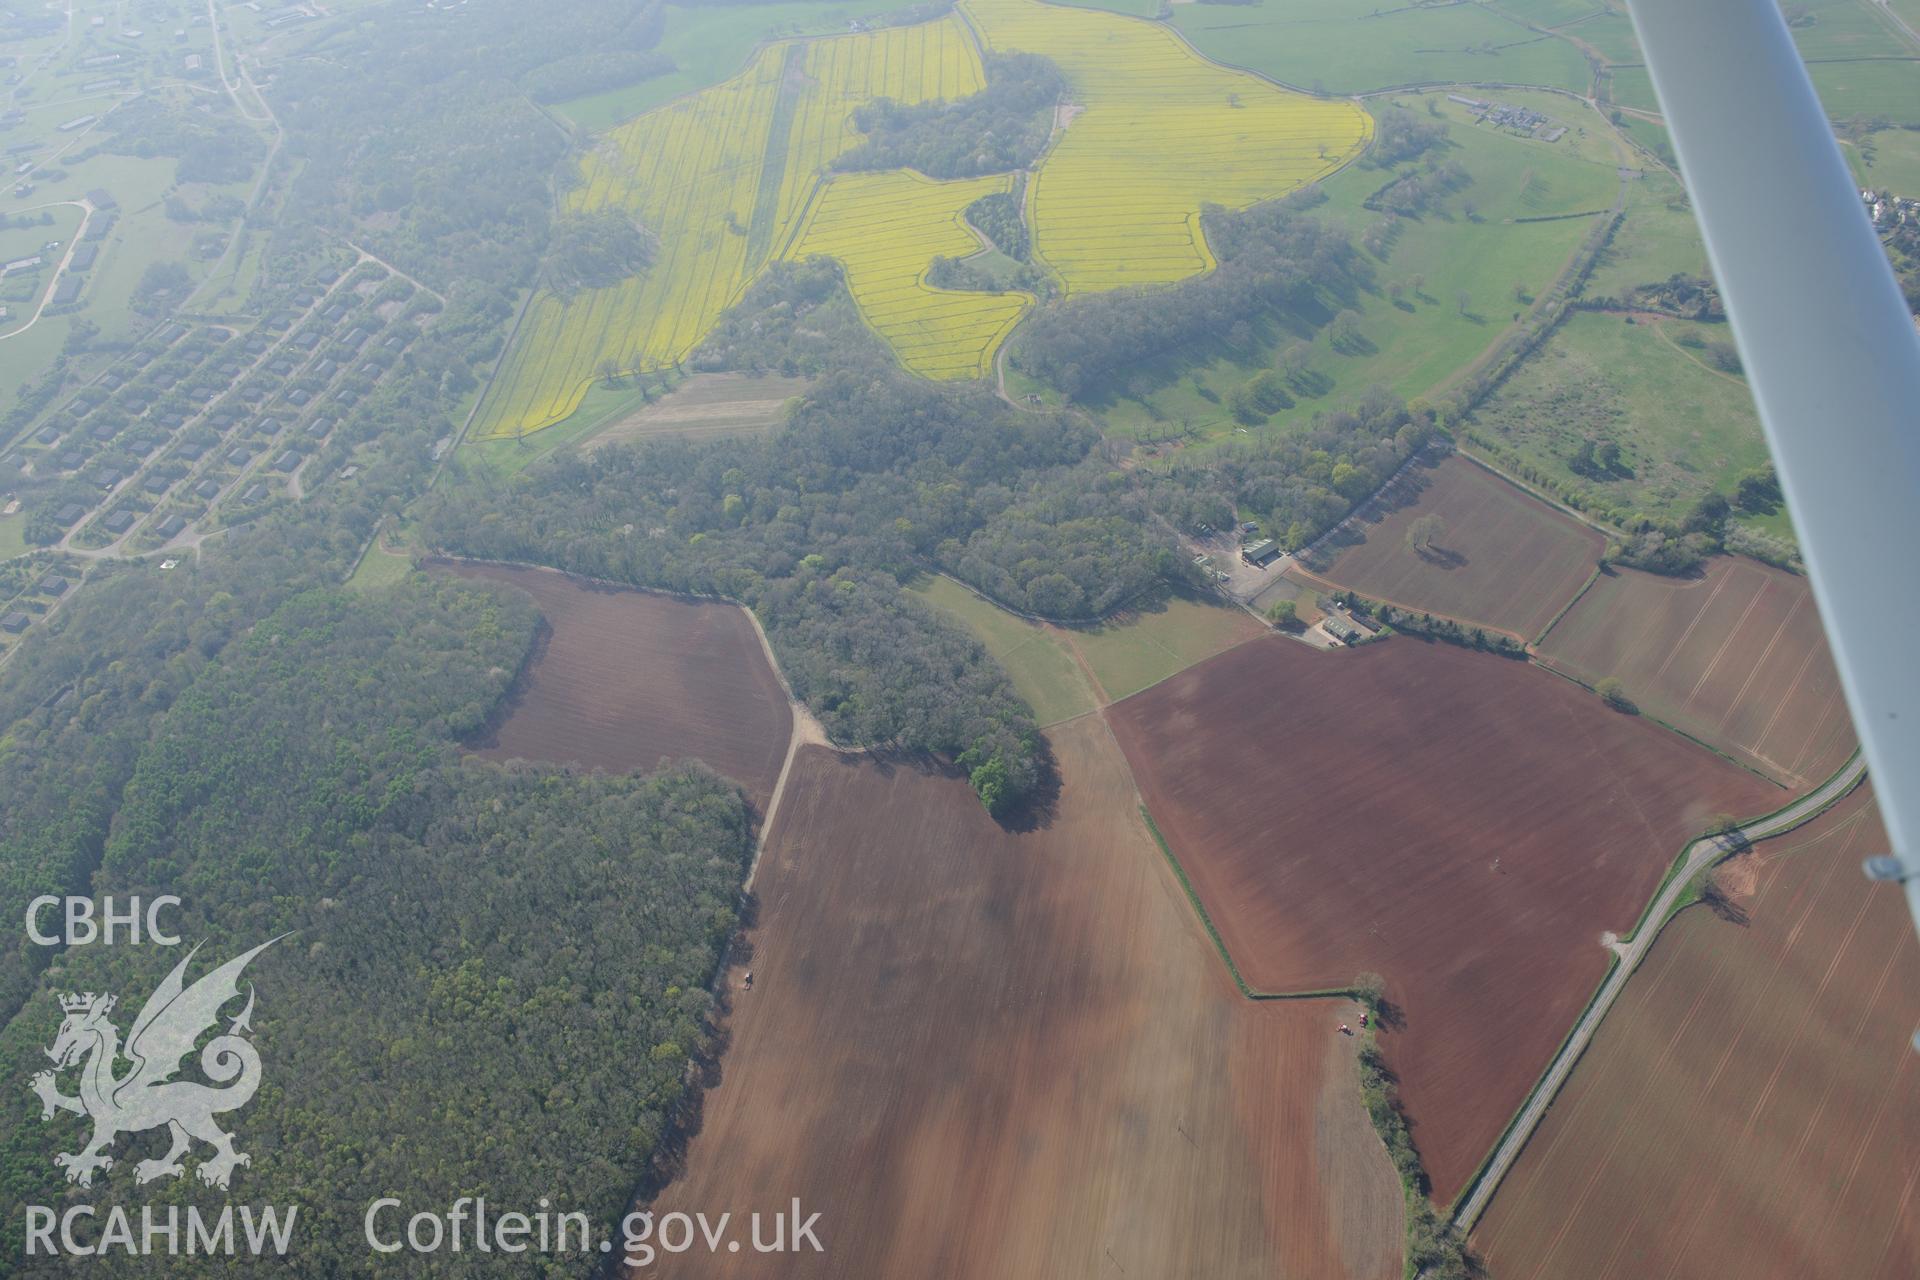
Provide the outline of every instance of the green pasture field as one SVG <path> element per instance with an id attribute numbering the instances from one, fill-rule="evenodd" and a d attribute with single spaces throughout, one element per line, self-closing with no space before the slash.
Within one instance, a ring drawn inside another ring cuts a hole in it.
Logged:
<path id="1" fill-rule="evenodd" d="M 1703 242 L 1691 208 L 1677 179 L 1656 170 L 1649 170 L 1631 184 L 1624 220 L 1590 275 L 1585 292 L 1588 297 L 1620 297 L 1636 286 L 1658 282 L 1677 274 L 1706 276 L 1709 270 Z"/>
<path id="2" fill-rule="evenodd" d="M 1844 144 L 1842 149 L 1858 181 L 1864 186 L 1889 190 L 1899 195 L 1920 196 L 1920 131 L 1895 128 L 1874 132 L 1863 146 Z"/>
<path id="3" fill-rule="evenodd" d="M 1103 623 L 1085 627 L 1045 627 L 1010 614 L 949 579 L 928 574 L 911 589 L 967 627 L 1003 667 L 1042 725 L 1054 723 L 1128 696 L 1238 644 L 1263 634 L 1266 628 L 1241 610 L 1179 594 L 1117 614 Z"/>
<path id="4" fill-rule="evenodd" d="M 0 559 L 6 559 L 25 554 L 29 549 L 24 539 L 25 513 L 21 512 L 8 517 L 0 517 Z"/>
<path id="5" fill-rule="evenodd" d="M 1072 641 L 1093 671 L 1109 701 L 1116 701 L 1168 678 L 1205 659 L 1265 632 L 1266 628 L 1241 610 L 1178 595 L 1134 611 L 1120 614 L 1099 627 L 1072 630 Z"/>
<path id="6" fill-rule="evenodd" d="M 1563 34 L 1591 46 L 1610 63 L 1639 63 L 1644 59 L 1631 21 L 1623 8 L 1611 8 L 1598 11 L 1591 10 L 1586 18 L 1555 28 Z M 1513 10 L 1513 4 L 1502 4 L 1503 9 Z"/>
<path id="7" fill-rule="evenodd" d="M 1809 69 L 1817 92 L 1830 118 L 1843 121 L 1857 115 L 1884 117 L 1898 124 L 1920 124 L 1920 61 L 1888 58 L 1843 62 L 1816 62 Z"/>
<path id="8" fill-rule="evenodd" d="M 1605 12 L 1605 0 L 1498 0 L 1491 7 L 1519 21 L 1549 28 L 1557 28 L 1594 19 Z"/>
<path id="9" fill-rule="evenodd" d="M 1591 70 L 1578 50 L 1566 41 L 1533 31 L 1483 5 L 1385 6 L 1370 0 L 1270 0 L 1256 5 L 1174 5 L 1171 22 L 1200 52 L 1225 64 L 1253 70 L 1299 88 L 1344 95 L 1404 85 L 1485 82 L 1548 85 L 1585 93 Z"/>
<path id="10" fill-rule="evenodd" d="M 1745 379 L 1712 368 L 1703 351 L 1682 345 L 1690 337 L 1706 343 L 1732 341 L 1727 326 L 1668 320 L 1630 324 L 1614 313 L 1576 312 L 1476 410 L 1472 425 L 1568 485 L 1588 489 L 1616 506 L 1669 518 L 1678 517 L 1710 489 L 1730 496 L 1741 473 L 1765 464 L 1769 457 Z M 1605 481 L 1575 474 L 1568 462 L 1583 439 L 1612 440 L 1621 446 L 1629 473 Z M 1759 527 L 1779 532 L 1776 521 L 1758 521 Z"/>
<path id="11" fill-rule="evenodd" d="M 723 82 L 743 68 L 754 49 L 764 41 L 783 36 L 829 34 L 846 30 L 849 20 L 890 12 L 900 7 L 897 0 L 791 0 L 787 3 L 717 6 L 706 8 L 668 7 L 665 33 L 657 49 L 673 58 L 676 70 L 623 87 L 553 104 L 551 108 L 582 127 L 599 132 L 684 94 Z"/>
<path id="12" fill-rule="evenodd" d="M 547 456 L 563 446 L 580 444 L 613 421 L 644 406 L 646 400 L 637 385 L 609 388 L 597 380 L 588 390 L 579 408 L 561 422 L 522 438 L 503 438 L 470 441 L 461 446 L 461 457 L 468 461 L 478 461 L 504 476 L 516 474 L 534 461 Z"/>
<path id="13" fill-rule="evenodd" d="M 1103 701 L 1057 632 L 1005 612 L 949 578 L 929 574 L 913 585 L 915 593 L 965 626 L 984 645 L 1008 675 L 1019 695 L 1032 709 L 1039 725 L 1049 725 L 1097 708 Z"/>
<path id="14" fill-rule="evenodd" d="M 382 549 L 377 537 L 347 582 L 349 586 L 358 589 L 371 589 L 393 585 L 405 579 L 412 570 L 410 557 L 403 554 L 393 554 Z"/>
<path id="15" fill-rule="evenodd" d="M 1657 114 L 1660 110 L 1649 72 L 1643 64 L 1618 64 L 1610 67 L 1607 72 L 1610 85 L 1609 99 L 1619 105 Z"/>
<path id="16" fill-rule="evenodd" d="M 1673 151 L 1669 132 L 1664 125 L 1636 114 L 1622 112 L 1618 127 L 1636 143 L 1670 168 L 1677 167 L 1677 160 Z M 1651 163 L 1643 157 L 1635 163 L 1644 165 Z"/>
<path id="17" fill-rule="evenodd" d="M 1400 234 L 1383 261 L 1373 259 L 1374 289 L 1354 300 L 1363 341 L 1346 353 L 1335 350 L 1324 328 L 1313 340 L 1310 367 L 1322 381 L 1320 395 L 1303 394 L 1269 420 L 1278 427 L 1307 422 L 1313 414 L 1355 398 L 1376 383 L 1409 398 L 1431 393 L 1492 345 L 1526 304 L 1516 298 L 1516 288 L 1530 299 L 1553 283 L 1592 226 L 1590 216 L 1521 223 L 1513 220 L 1609 209 L 1617 194 L 1616 164 L 1578 158 L 1607 127 L 1591 111 L 1562 96 L 1541 94 L 1562 122 L 1588 130 L 1584 140 L 1571 133 L 1558 143 L 1516 138 L 1468 123 L 1463 110 L 1447 102 L 1453 146 L 1444 156 L 1474 175 L 1472 184 L 1444 201 L 1442 210 L 1399 220 Z M 1149 373 L 1159 384 L 1144 394 L 1090 406 L 1117 436 L 1147 442 L 1189 437 L 1227 439 L 1247 429 L 1234 422 L 1224 403 L 1232 389 L 1272 364 L 1297 335 L 1275 330 L 1248 351 L 1220 350 L 1195 368 L 1175 361 Z M 1356 239 L 1381 218 L 1362 203 L 1390 178 L 1386 171 L 1351 165 L 1322 184 L 1330 199 L 1311 215 L 1341 226 Z M 1394 97 L 1425 118 L 1424 94 Z M 1476 221 L 1463 216 L 1467 200 L 1476 204 Z M 1028 388 L 1010 377 L 1009 390 L 1022 394 Z M 1402 286 L 1399 300 L 1389 294 L 1394 282 Z"/>

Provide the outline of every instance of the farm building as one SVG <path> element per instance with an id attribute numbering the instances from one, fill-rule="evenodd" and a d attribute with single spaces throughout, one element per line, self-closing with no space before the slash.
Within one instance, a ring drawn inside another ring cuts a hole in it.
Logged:
<path id="1" fill-rule="evenodd" d="M 1343 644 L 1352 645 L 1361 638 L 1361 633 L 1350 623 L 1336 615 L 1329 614 L 1322 621 L 1321 625 L 1327 634 Z"/>
<path id="2" fill-rule="evenodd" d="M 83 244 L 75 249 L 69 263 L 70 269 L 77 271 L 89 270 L 96 262 L 98 255 L 98 246 L 90 244 Z"/>
<path id="3" fill-rule="evenodd" d="M 70 585 L 64 578 L 57 576 L 51 576 L 41 581 L 37 589 L 43 594 L 57 597 L 65 594 Z"/>
<path id="4" fill-rule="evenodd" d="M 289 473 L 297 469 L 304 459 L 301 454 L 293 450 L 286 450 L 273 464 L 275 469 L 284 473 Z"/>
<path id="5" fill-rule="evenodd" d="M 1250 565 L 1258 567 L 1266 565 L 1281 554 L 1277 543 L 1270 538 L 1245 546 L 1241 553 L 1243 561 Z"/>
<path id="6" fill-rule="evenodd" d="M 249 504 L 259 502 L 267 496 L 267 489 L 263 484 L 255 483 L 241 496 L 241 501 Z"/>
<path id="7" fill-rule="evenodd" d="M 204 500 L 210 500 L 217 496 L 221 488 L 220 482 L 213 479 L 204 480 L 195 490 L 195 494 Z"/>
<path id="8" fill-rule="evenodd" d="M 4 618 L 0 618 L 0 630 L 10 634 L 18 635 L 26 630 L 32 621 L 26 613 L 16 611 L 8 614 Z"/>
<path id="9" fill-rule="evenodd" d="M 172 479 L 157 472 L 149 475 L 143 483 L 143 488 L 148 492 L 156 495 L 165 493 L 172 485 Z"/>
<path id="10" fill-rule="evenodd" d="M 64 304 L 73 302 L 78 298 L 80 286 L 79 281 L 68 275 L 62 278 L 55 287 L 51 299 L 54 304 Z"/>
<path id="11" fill-rule="evenodd" d="M 190 442 L 180 445 L 176 452 L 176 456 L 182 460 L 189 462 L 197 462 L 207 451 L 207 446 L 197 443 Z"/>
<path id="12" fill-rule="evenodd" d="M 161 537 L 171 538 L 179 534 L 184 528 L 186 522 L 182 516 L 175 514 L 169 516 L 156 527 L 156 531 Z"/>
<path id="13" fill-rule="evenodd" d="M 134 522 L 134 517 L 132 513 L 124 509 L 111 513 L 101 522 L 105 529 L 114 534 L 123 534 L 131 528 Z"/>
<path id="14" fill-rule="evenodd" d="M 85 514 L 85 508 L 77 504 L 70 503 L 60 508 L 55 514 L 55 522 L 63 526 L 70 526 L 80 520 Z"/>

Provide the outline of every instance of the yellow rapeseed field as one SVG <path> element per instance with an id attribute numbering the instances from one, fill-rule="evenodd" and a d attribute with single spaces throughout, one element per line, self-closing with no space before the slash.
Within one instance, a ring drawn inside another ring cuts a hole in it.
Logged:
<path id="1" fill-rule="evenodd" d="M 938 22 L 767 46 L 733 80 L 670 102 L 612 131 L 587 156 L 566 207 L 575 212 L 622 210 L 659 239 L 654 264 L 644 275 L 615 287 L 563 296 L 543 290 L 532 301 L 475 429 L 480 437 L 512 436 L 551 425 L 571 414 L 608 361 L 625 373 L 663 370 L 686 357 L 765 265 L 789 242 L 833 159 L 861 140 L 850 119 L 855 108 L 882 95 L 904 103 L 969 96 L 985 84 L 980 58 L 969 34 L 950 16 Z"/>
<path id="2" fill-rule="evenodd" d="M 907 369 L 933 379 L 980 377 L 989 370 L 994 352 L 1034 299 L 1028 294 L 940 290 L 925 284 L 925 273 L 934 256 L 963 257 L 981 246 L 962 218 L 966 206 L 984 195 L 1011 190 L 1011 174 L 940 183 L 908 170 L 838 175 L 827 184 L 789 253 L 794 259 L 823 254 L 842 261 L 852 295 L 869 325 L 890 343 Z"/>
<path id="3" fill-rule="evenodd" d="M 564 294 L 542 289 L 532 300 L 478 418 L 476 435 L 496 438 L 541 429 L 572 414 L 603 369 L 650 373 L 682 362 L 770 261 L 819 253 L 840 259 L 861 312 L 913 371 L 935 378 L 987 373 L 995 351 L 1033 300 L 1026 295 L 932 290 L 923 280 L 933 255 L 964 256 L 977 245 L 960 214 L 981 193 L 1011 190 L 1012 176 L 940 183 L 906 172 L 833 176 L 831 162 L 862 139 L 851 120 L 856 108 L 881 96 L 905 103 L 966 97 L 985 84 L 975 37 L 991 49 L 1039 52 L 1053 58 L 1072 81 L 1075 110 L 1027 185 L 1035 255 L 1071 292 L 1176 281 L 1213 265 L 1198 223 L 1203 203 L 1240 207 L 1280 195 L 1335 168 L 1364 145 L 1371 123 L 1352 103 L 1317 101 L 1205 61 L 1159 25 L 1107 13 L 1020 0 L 964 0 L 960 12 L 926 24 L 767 45 L 731 80 L 670 102 L 609 132 L 586 157 L 565 206 L 571 212 L 622 211 L 658 239 L 654 263 L 644 274 L 613 287 Z"/>
<path id="4" fill-rule="evenodd" d="M 1334 170 L 1359 151 L 1371 135 L 1371 118 L 1353 103 L 1314 99 L 1208 62 L 1164 26 L 1105 12 L 1043 4 L 1036 0 L 963 0 L 962 9 L 991 50 L 1042 53 L 1060 66 L 1073 85 L 1075 112 L 1040 165 L 1028 201 L 1036 252 L 1071 292 L 1177 281 L 1215 265 L 1198 225 L 1203 203 L 1240 208 L 1285 194 Z"/>

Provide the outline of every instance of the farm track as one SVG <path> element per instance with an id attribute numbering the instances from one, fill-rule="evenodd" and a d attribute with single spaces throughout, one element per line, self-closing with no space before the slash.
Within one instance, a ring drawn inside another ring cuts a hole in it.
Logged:
<path id="1" fill-rule="evenodd" d="M 1619 945 L 1616 963 L 1596 997 L 1571 1033 L 1451 1218 L 1457 1229 L 1469 1230 L 1482 1213 L 1629 980 L 1655 941 L 1663 924 L 1700 873 L 1749 843 L 1787 832 L 1812 819 L 1859 784 L 1866 775 L 1865 758 L 1859 754 L 1816 791 L 1777 812 L 1724 835 L 1705 837 L 1689 846 L 1680 868 L 1657 896 L 1632 939 Z"/>
<path id="2" fill-rule="evenodd" d="M 1887 848 L 1870 785 L 1862 785 L 1797 832 L 1756 846 L 1716 873 L 1725 908 L 1680 913 L 1670 923 L 1473 1231 L 1488 1268 L 1504 1280 L 1624 1280 L 1628 1277 L 1813 1276 L 1889 1280 L 1920 1274 L 1920 1231 L 1907 1209 L 1920 1171 L 1920 1110 L 1912 1087 L 1917 1060 L 1903 1040 L 1919 1006 L 1903 975 L 1916 959 L 1911 923 L 1897 895 L 1863 880 L 1857 870 L 1862 857 Z"/>

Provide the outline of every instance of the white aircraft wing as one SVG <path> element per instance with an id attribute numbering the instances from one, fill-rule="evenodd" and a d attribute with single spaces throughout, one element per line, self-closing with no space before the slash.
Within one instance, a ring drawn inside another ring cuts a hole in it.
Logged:
<path id="1" fill-rule="evenodd" d="M 1920 336 L 1775 0 L 1629 0 L 1629 6 L 1774 457 L 1785 495 L 1898 864 L 1882 859 L 1869 872 L 1906 881 L 1908 901 L 1920 926 L 1920 563 Z"/>

